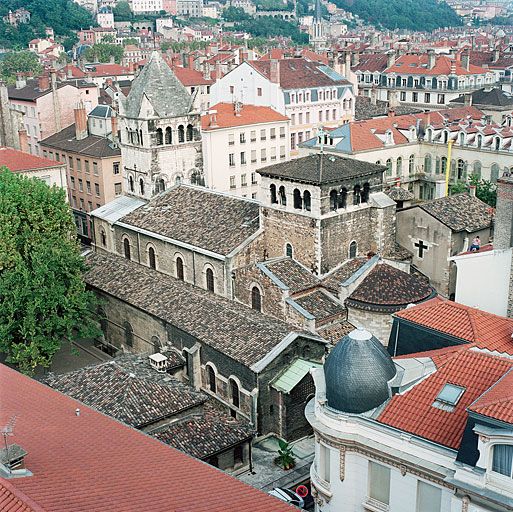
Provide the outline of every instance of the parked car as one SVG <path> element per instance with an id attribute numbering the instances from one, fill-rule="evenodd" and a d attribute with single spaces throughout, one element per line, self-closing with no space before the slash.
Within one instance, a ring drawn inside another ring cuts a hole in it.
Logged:
<path id="1" fill-rule="evenodd" d="M 295 492 L 289 489 L 283 488 L 274 488 L 273 490 L 269 491 L 268 495 L 269 494 L 279 499 L 297 507 L 301 509 L 305 509 L 305 503 L 302 497 L 301 497 Z"/>

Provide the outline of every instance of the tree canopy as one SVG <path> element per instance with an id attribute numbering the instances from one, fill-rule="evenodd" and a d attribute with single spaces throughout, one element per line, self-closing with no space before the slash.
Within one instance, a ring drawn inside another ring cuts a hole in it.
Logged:
<path id="1" fill-rule="evenodd" d="M 116 21 L 131 21 L 133 17 L 133 14 L 130 7 L 129 3 L 126 1 L 119 1 L 113 9 L 113 14 Z"/>
<path id="2" fill-rule="evenodd" d="M 30 40 L 39 37 L 44 37 L 46 27 L 52 27 L 56 36 L 76 41 L 75 31 L 96 25 L 93 15 L 88 11 L 71 0 L 3 0 L 0 5 L 0 45 L 7 48 L 25 48 Z M 9 10 L 15 10 L 22 7 L 26 9 L 31 13 L 31 19 L 29 24 L 21 24 L 17 27 L 12 27 L 8 24 L 3 22 L 1 18 L 7 14 Z"/>
<path id="3" fill-rule="evenodd" d="M 413 0 L 333 0 L 337 7 L 344 9 L 357 15 L 365 21 L 376 26 L 381 26 L 388 29 L 406 29 L 420 31 L 431 31 L 438 28 L 462 25 L 462 20 L 445 1 L 427 0 L 420 2 Z"/>
<path id="4" fill-rule="evenodd" d="M 16 77 L 16 73 L 19 72 L 35 75 L 41 73 L 42 67 L 39 63 L 37 55 L 29 51 L 20 51 L 8 53 L 0 64 L 0 75 L 3 81 L 9 84 L 15 83 Z"/>
<path id="5" fill-rule="evenodd" d="M 92 46 L 86 50 L 85 55 L 86 59 L 91 62 L 96 62 L 105 63 L 109 62 L 112 57 L 116 63 L 120 63 L 123 56 L 124 51 L 123 47 L 118 45 L 107 43 L 97 43 Z"/>
<path id="6" fill-rule="evenodd" d="M 55 353 L 65 341 L 98 334 L 98 328 L 93 319 L 95 300 L 92 292 L 86 291 L 82 276 L 86 267 L 79 250 L 73 218 L 63 190 L 55 187 L 51 188 L 41 180 L 31 179 L 11 172 L 4 167 L 0 172 L 0 350 L 7 357 L 7 361 L 15 365 L 23 372 L 31 374 L 37 366 L 48 367 Z"/>
<path id="7" fill-rule="evenodd" d="M 255 37 L 262 37 L 267 38 L 277 36 L 287 37 L 297 44 L 304 44 L 308 43 L 308 35 L 300 31 L 297 25 L 279 18 L 265 16 L 263 17 L 246 19 L 239 22 L 235 23 L 235 29 L 243 31 L 248 33 Z"/>

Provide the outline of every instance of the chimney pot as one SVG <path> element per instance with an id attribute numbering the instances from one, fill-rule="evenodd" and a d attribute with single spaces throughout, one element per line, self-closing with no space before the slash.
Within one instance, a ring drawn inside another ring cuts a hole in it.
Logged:
<path id="1" fill-rule="evenodd" d="M 81 140 L 85 139 L 88 135 L 87 117 L 85 107 L 83 102 L 79 102 L 77 106 L 74 110 L 75 128 L 75 134 L 77 140 Z"/>
<path id="2" fill-rule="evenodd" d="M 38 87 L 40 91 L 45 91 L 49 89 L 49 84 L 50 84 L 48 75 L 46 74 L 44 74 L 38 77 Z"/>
<path id="3" fill-rule="evenodd" d="M 270 64 L 270 81 L 273 83 L 279 83 L 280 79 L 280 61 L 276 59 L 271 59 Z"/>

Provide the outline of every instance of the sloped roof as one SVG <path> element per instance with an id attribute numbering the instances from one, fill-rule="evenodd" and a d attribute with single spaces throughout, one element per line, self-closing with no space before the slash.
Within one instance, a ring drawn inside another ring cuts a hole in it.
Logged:
<path id="1" fill-rule="evenodd" d="M 513 355 L 513 319 L 500 316 L 450 301 L 437 300 L 429 303 L 419 305 L 396 313 L 397 317 L 449 335 L 474 344 L 479 348 Z"/>
<path id="2" fill-rule="evenodd" d="M 148 62 L 143 68 L 139 75 L 134 79 L 129 93 L 124 102 L 126 117 L 138 118 L 139 114 L 144 97 L 148 99 L 156 113 L 157 117 L 164 118 L 176 117 L 184 115 L 190 112 L 192 104 L 192 98 L 191 96 L 158 52 L 153 52 Z"/>
<path id="3" fill-rule="evenodd" d="M 271 260 L 266 262 L 262 262 L 261 265 L 268 269 L 273 275 L 273 276 L 290 289 L 291 293 L 294 293 L 304 289 L 316 286 L 319 282 L 318 278 L 312 274 L 309 270 L 304 267 L 299 263 L 291 258 L 287 257 L 283 257 L 276 260 Z"/>
<path id="4" fill-rule="evenodd" d="M 330 318 L 337 317 L 346 311 L 344 306 L 331 298 L 328 294 L 319 289 L 317 289 L 299 297 L 295 297 L 293 300 L 309 313 L 315 317 L 317 321 L 317 325 L 328 322 Z"/>
<path id="5" fill-rule="evenodd" d="M 329 273 L 322 279 L 322 285 L 328 289 L 338 292 L 340 285 L 352 276 L 369 261 L 367 258 L 354 258 L 347 261 Z"/>
<path id="6" fill-rule="evenodd" d="M 182 185 L 173 188 L 153 198 L 146 204 L 136 209 L 118 221 L 128 225 L 144 229 L 169 238 L 189 244 L 223 255 L 227 255 L 245 241 L 259 229 L 259 205 L 256 201 L 214 192 L 203 187 Z"/>
<path id="7" fill-rule="evenodd" d="M 451 196 L 448 196 L 423 203 L 417 206 L 456 232 L 464 231 L 471 233 L 491 227 L 492 215 L 489 205 L 479 199 L 466 193 L 462 193 Z"/>
<path id="8" fill-rule="evenodd" d="M 398 57 L 392 65 L 385 70 L 385 73 L 406 73 L 409 75 L 450 75 L 454 69 L 456 75 L 459 76 L 475 74 L 483 74 L 490 71 L 477 65 L 470 64 L 469 70 L 462 66 L 461 61 L 444 55 L 439 55 L 435 56 L 435 64 L 433 68 L 428 69 L 428 54 L 415 55 L 409 54 Z"/>
<path id="9" fill-rule="evenodd" d="M 50 168 L 61 167 L 67 165 L 63 162 L 60 162 L 37 156 L 4 146 L 0 146 L 0 167 L 4 166 L 13 172 L 18 172 Z"/>
<path id="10" fill-rule="evenodd" d="M 322 364 L 301 359 L 296 359 L 293 363 L 286 368 L 279 376 L 272 381 L 271 385 L 276 389 L 285 393 L 289 393 L 309 372 L 313 368 L 318 368 L 322 367 Z"/>
<path id="11" fill-rule="evenodd" d="M 468 417 L 467 407 L 492 386 L 507 372 L 512 368 L 513 362 L 496 357 L 477 352 L 468 350 L 458 352 L 430 376 L 404 393 L 395 395 L 384 408 L 377 421 L 403 431 L 425 438 L 436 443 L 457 450 L 461 441 Z M 443 410 L 432 405 L 447 382 L 466 389 L 452 411 Z"/>
<path id="12" fill-rule="evenodd" d="M 408 190 L 403 187 L 397 186 L 385 191 L 385 192 L 389 197 L 395 201 L 408 201 L 414 199 L 414 194 Z"/>
<path id="13" fill-rule="evenodd" d="M 210 112 L 215 111 L 216 113 L 213 122 L 213 114 L 206 114 L 201 117 L 202 131 L 214 131 L 218 129 L 275 122 L 284 122 L 289 121 L 287 117 L 267 106 L 242 105 L 240 112 L 236 114 L 233 103 L 219 103 L 209 108 Z"/>
<path id="14" fill-rule="evenodd" d="M 473 105 L 502 106 L 508 107 L 509 106 L 513 107 L 513 96 L 499 88 L 495 88 L 489 89 L 483 88 L 471 93 L 472 101 Z M 465 96 L 461 95 L 450 102 L 451 103 L 458 103 L 460 104 L 465 102 Z"/>
<path id="15" fill-rule="evenodd" d="M 3 479 L 0 482 L 0 510 L 11 512 L 44 512 L 44 509 L 38 505 L 21 491 L 13 486 L 9 481 Z"/>
<path id="16" fill-rule="evenodd" d="M 33 476 L 2 481 L 3 488 L 10 486 L 19 498 L 24 494 L 39 506 L 17 507 L 19 512 L 28 510 L 70 512 L 86 511 L 109 512 L 113 510 L 167 512 L 174 510 L 185 512 L 209 511 L 214 512 L 284 512 L 293 510 L 290 506 L 206 464 L 200 462 L 136 430 L 93 410 L 77 401 L 7 367 L 0 364 L 0 387 L 2 391 L 2 423 L 17 415 L 15 431 L 16 442 L 27 451 L 26 463 Z M 170 485 L 156 485 L 156 476 L 163 482 Z M 74 413 L 79 407 L 80 415 Z"/>

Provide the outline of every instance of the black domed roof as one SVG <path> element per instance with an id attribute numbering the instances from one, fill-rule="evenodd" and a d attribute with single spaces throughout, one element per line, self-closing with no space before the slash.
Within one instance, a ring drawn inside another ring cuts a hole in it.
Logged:
<path id="1" fill-rule="evenodd" d="M 380 342 L 366 330 L 356 329 L 341 339 L 328 356 L 324 365 L 324 370 L 326 385 L 326 394 L 328 406 L 342 412 L 358 414 L 371 410 L 385 402 L 389 397 L 389 387 L 388 383 L 396 374 L 395 366 L 390 356 Z"/>

